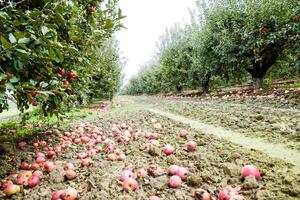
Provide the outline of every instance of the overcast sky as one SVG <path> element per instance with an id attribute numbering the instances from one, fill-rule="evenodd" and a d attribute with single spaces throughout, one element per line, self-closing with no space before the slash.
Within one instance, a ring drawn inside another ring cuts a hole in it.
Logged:
<path id="1" fill-rule="evenodd" d="M 146 62 L 152 58 L 156 49 L 156 43 L 161 35 L 165 32 L 166 28 L 170 27 L 176 23 L 181 23 L 185 21 L 189 21 L 190 16 L 189 13 L 188 8 L 194 8 L 195 4 L 195 0 L 120 0 L 120 6 L 123 12 L 123 14 L 127 16 L 123 21 L 123 23 L 127 29 L 123 29 L 115 34 L 120 43 L 120 48 L 123 56 L 128 60 L 124 70 L 126 83 L 133 74 L 137 73 L 139 66 Z"/>

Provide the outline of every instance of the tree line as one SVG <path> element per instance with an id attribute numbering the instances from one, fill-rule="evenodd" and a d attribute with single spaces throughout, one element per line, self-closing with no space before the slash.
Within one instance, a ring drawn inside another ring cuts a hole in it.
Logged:
<path id="1" fill-rule="evenodd" d="M 124 94 L 150 94 L 172 92 L 179 92 L 190 89 L 200 89 L 204 92 L 208 92 L 211 87 L 227 86 L 251 81 L 255 89 L 262 87 L 265 77 L 272 79 L 281 79 L 299 76 L 300 68 L 300 2 L 296 0 L 216 0 L 212 1 L 198 0 L 197 8 L 191 15 L 191 22 L 184 25 L 175 25 L 164 34 L 158 43 L 158 53 L 152 60 L 144 65 L 136 76 L 132 78 L 123 90 Z"/>

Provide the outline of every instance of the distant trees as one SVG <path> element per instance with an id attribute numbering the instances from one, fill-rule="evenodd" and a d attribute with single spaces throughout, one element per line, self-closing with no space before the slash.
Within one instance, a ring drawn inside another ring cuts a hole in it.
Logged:
<path id="1" fill-rule="evenodd" d="M 159 43 L 159 58 L 155 66 L 150 66 L 151 70 L 161 75 L 155 75 L 160 79 L 152 79 L 149 81 L 147 76 L 150 76 L 149 69 L 145 67 L 134 80 L 135 87 L 140 89 L 139 93 L 152 93 L 173 91 L 174 92 L 180 92 L 185 89 L 202 88 L 203 92 L 208 92 L 211 85 L 212 86 L 224 85 L 252 79 L 253 87 L 258 88 L 262 87 L 264 79 L 270 68 L 274 68 L 270 75 L 278 78 L 280 74 L 294 74 L 299 73 L 300 48 L 299 47 L 300 3 L 296 0 L 290 0 L 286 1 L 276 0 L 218 0 L 212 1 L 208 4 L 200 0 L 197 2 L 198 8 L 198 12 L 193 14 L 191 23 L 181 27 L 177 25 L 166 33 Z M 165 85 L 159 90 L 143 90 L 149 85 Z M 130 83 L 125 90 L 132 87 Z"/>

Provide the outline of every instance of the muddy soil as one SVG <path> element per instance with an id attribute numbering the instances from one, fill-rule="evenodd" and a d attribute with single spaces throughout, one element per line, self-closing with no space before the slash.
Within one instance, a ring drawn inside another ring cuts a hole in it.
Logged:
<path id="1" fill-rule="evenodd" d="M 64 171 L 59 165 L 49 174 L 44 171 L 44 177 L 39 185 L 34 188 L 23 186 L 21 192 L 11 197 L 11 199 L 51 199 L 52 191 L 73 187 L 79 191 L 79 199 L 139 199 L 143 200 L 152 195 L 156 195 L 166 200 L 192 200 L 194 190 L 200 187 L 209 191 L 213 196 L 217 198 L 219 190 L 228 185 L 238 188 L 241 194 L 250 200 L 287 199 L 300 199 L 300 175 L 291 171 L 293 166 L 280 160 L 272 159 L 261 152 L 243 149 L 242 147 L 192 129 L 188 126 L 154 114 L 139 108 L 139 106 L 131 102 L 120 107 L 104 112 L 98 112 L 96 117 L 84 119 L 76 122 L 70 127 L 72 132 L 81 123 L 90 123 L 98 126 L 104 136 L 115 142 L 117 148 L 121 149 L 126 154 L 126 159 L 122 161 L 109 161 L 107 152 L 101 151 L 93 158 L 94 166 L 86 167 L 80 167 L 80 160 L 73 156 L 80 152 L 87 152 L 87 145 L 82 143 L 78 144 L 73 144 L 55 157 L 47 160 L 53 161 L 58 160 L 65 162 L 72 162 L 75 166 L 77 175 L 75 179 L 66 181 L 63 177 Z M 189 177 L 179 189 L 170 189 L 167 184 L 169 176 L 165 174 L 157 176 L 149 175 L 138 179 L 138 190 L 128 193 L 124 191 L 118 181 L 120 172 L 130 165 L 134 166 L 135 172 L 139 169 L 147 169 L 151 164 L 155 164 L 165 170 L 170 165 L 175 164 L 187 168 L 190 173 Z M 23 151 L 14 146 L 8 152 L 1 155 L 1 163 L 15 161 L 15 166 L 7 166 L 6 173 L 2 175 L 3 181 L 10 174 L 18 171 L 20 161 L 33 162 L 38 151 L 45 152 L 44 149 L 34 149 L 32 145 L 35 140 L 27 140 L 28 145 Z M 262 173 L 262 178 L 258 181 L 251 179 L 243 180 L 240 174 L 241 168 L 247 164 L 252 164 L 258 166 Z M 118 138 L 113 134 L 112 127 L 119 127 L 124 123 L 128 126 L 120 130 L 123 134 L 127 129 L 131 135 L 141 136 L 135 139 L 131 138 L 128 144 L 122 142 L 118 142 Z M 146 150 L 144 144 L 150 140 L 142 135 L 146 132 L 155 132 L 159 134 L 159 147 Z M 50 146 L 55 146 L 62 140 L 63 136 L 58 136 L 53 133 L 44 138 Z M 176 147 L 176 154 L 169 156 L 164 155 L 162 149 L 167 143 Z M 185 143 L 189 140 L 195 140 L 198 145 L 197 150 L 193 152 L 186 152 Z M 179 137 L 179 132 L 183 129 L 189 130 L 189 134 L 187 139 Z M 162 125 L 162 129 L 156 130 L 152 120 L 155 119 Z M 105 150 L 105 144 L 101 141 L 100 146 Z M 6 199 L 1 191 L 0 199 Z"/>
<path id="2" fill-rule="evenodd" d="M 300 151 L 300 102 L 295 104 L 295 98 L 292 104 L 287 100 L 283 101 L 276 99 L 269 99 L 245 98 L 241 99 L 233 98 L 228 98 L 224 99 L 220 98 L 181 98 L 147 97 L 142 98 L 140 97 L 134 100 L 155 109 L 161 109 L 167 111 L 209 124 L 220 126 L 241 133 L 246 136 L 263 138 L 268 142 L 286 144 L 288 148 L 295 149 Z"/>

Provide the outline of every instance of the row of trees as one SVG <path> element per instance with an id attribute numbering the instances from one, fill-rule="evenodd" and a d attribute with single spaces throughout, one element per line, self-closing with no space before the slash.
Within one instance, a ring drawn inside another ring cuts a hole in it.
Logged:
<path id="1" fill-rule="evenodd" d="M 21 0 L 19 1 L 0 1 L 0 112 L 8 108 L 8 100 L 11 92 L 14 101 L 16 101 L 19 110 L 23 112 L 31 105 L 41 107 L 45 115 L 61 113 L 76 101 L 82 103 L 95 98 L 111 98 L 120 85 L 122 60 L 119 55 L 117 40 L 111 36 L 122 27 L 121 21 L 124 17 L 118 7 L 118 0 Z"/>
<path id="2" fill-rule="evenodd" d="M 219 0 L 209 1 L 199 0 L 197 3 L 197 11 L 192 14 L 192 22 L 183 26 L 176 25 L 168 31 L 161 39 L 159 43 L 159 52 L 156 57 L 142 68 L 136 77 L 132 78 L 124 90 L 126 94 L 133 94 L 167 92 L 180 92 L 185 89 L 198 89 L 200 86 L 204 92 L 208 92 L 209 87 L 219 85 L 227 85 L 244 82 L 252 78 L 254 88 L 262 87 L 264 77 L 271 71 L 273 78 L 282 78 L 282 76 L 291 76 L 299 73 L 300 67 L 300 36 L 299 32 L 300 28 L 300 4 L 298 0 Z"/>

